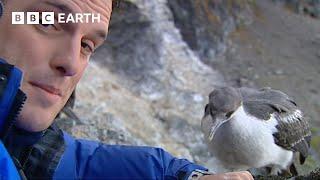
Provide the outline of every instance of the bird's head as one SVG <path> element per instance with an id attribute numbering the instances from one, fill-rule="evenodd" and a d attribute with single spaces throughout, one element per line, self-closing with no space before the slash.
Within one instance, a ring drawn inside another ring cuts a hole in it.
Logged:
<path id="1" fill-rule="evenodd" d="M 236 89 L 232 87 L 219 87 L 221 88 L 217 88 L 209 94 L 209 102 L 206 106 L 205 109 L 205 113 L 203 118 L 201 124 L 202 129 L 204 132 L 209 138 L 211 140 L 219 127 L 226 122 L 232 119 L 233 116 L 235 111 L 241 106 L 242 100 L 240 92 Z"/>

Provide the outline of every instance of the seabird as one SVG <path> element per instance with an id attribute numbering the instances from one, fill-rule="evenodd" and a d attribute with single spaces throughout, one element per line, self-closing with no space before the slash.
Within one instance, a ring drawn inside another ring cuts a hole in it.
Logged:
<path id="1" fill-rule="evenodd" d="M 286 94 L 278 90 L 274 90 L 270 88 L 263 88 L 259 90 L 248 88 L 221 87 L 216 89 L 209 94 L 209 102 L 205 108 L 205 114 L 201 122 L 201 128 L 208 142 L 208 146 L 214 158 L 218 159 L 221 172 L 231 171 L 246 170 L 253 168 L 259 168 L 266 167 L 270 169 L 270 174 L 276 175 L 282 173 L 289 172 L 293 175 L 298 174 L 293 162 L 295 153 L 299 153 L 300 163 L 303 164 L 307 156 L 310 147 L 311 133 L 308 123 L 303 117 L 303 113 L 298 108 L 296 103 Z"/>

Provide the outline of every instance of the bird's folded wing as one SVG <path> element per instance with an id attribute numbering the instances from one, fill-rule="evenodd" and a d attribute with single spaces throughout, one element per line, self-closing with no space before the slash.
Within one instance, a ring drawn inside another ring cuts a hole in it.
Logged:
<path id="1" fill-rule="evenodd" d="M 268 89 L 254 90 L 240 90 L 243 98 L 243 102 L 244 108 L 248 113 L 258 118 L 259 119 L 267 121 L 274 117 L 277 121 L 277 126 L 276 124 L 277 131 L 273 134 L 275 143 L 285 149 L 300 152 L 300 162 L 303 163 L 305 159 L 308 155 L 309 148 L 310 146 L 311 134 L 308 123 L 304 118 L 302 113 L 297 107 L 295 102 L 287 95 L 280 91 L 274 90 L 267 88 Z"/>

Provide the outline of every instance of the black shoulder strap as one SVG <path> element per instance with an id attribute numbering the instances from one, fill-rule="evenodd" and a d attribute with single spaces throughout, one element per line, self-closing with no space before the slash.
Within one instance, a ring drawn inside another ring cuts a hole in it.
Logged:
<path id="1" fill-rule="evenodd" d="M 52 179 L 53 176 L 59 162 L 65 149 L 63 134 L 62 130 L 59 129 L 56 125 L 52 125 L 45 131 L 44 135 L 39 142 L 34 145 L 29 157 L 28 157 L 24 168 L 24 172 L 27 177 L 32 179 L 39 178 L 48 178 Z"/>
<path id="2" fill-rule="evenodd" d="M 12 159 L 13 159 L 17 169 L 19 172 L 22 179 L 52 179 L 53 176 L 59 162 L 65 149 L 65 145 L 63 136 L 63 132 L 54 124 L 46 130 L 41 133 L 39 138 L 31 145 L 26 145 L 28 146 L 20 145 L 24 142 L 20 142 L 16 145 L 13 145 L 17 142 L 7 142 L 6 146 L 11 155 Z M 7 140 L 13 141 L 17 141 L 17 137 L 12 139 L 8 138 Z"/>

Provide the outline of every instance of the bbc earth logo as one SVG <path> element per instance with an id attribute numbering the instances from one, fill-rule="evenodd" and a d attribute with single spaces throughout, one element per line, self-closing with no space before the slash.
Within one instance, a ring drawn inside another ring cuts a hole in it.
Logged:
<path id="1" fill-rule="evenodd" d="M 40 24 L 40 20 L 41 20 L 41 24 L 45 24 L 48 25 L 58 23 L 66 24 L 67 23 L 100 23 L 101 19 L 101 18 L 100 14 L 88 13 L 71 13 L 67 14 L 63 13 L 47 12 L 12 12 L 12 24 Z"/>

